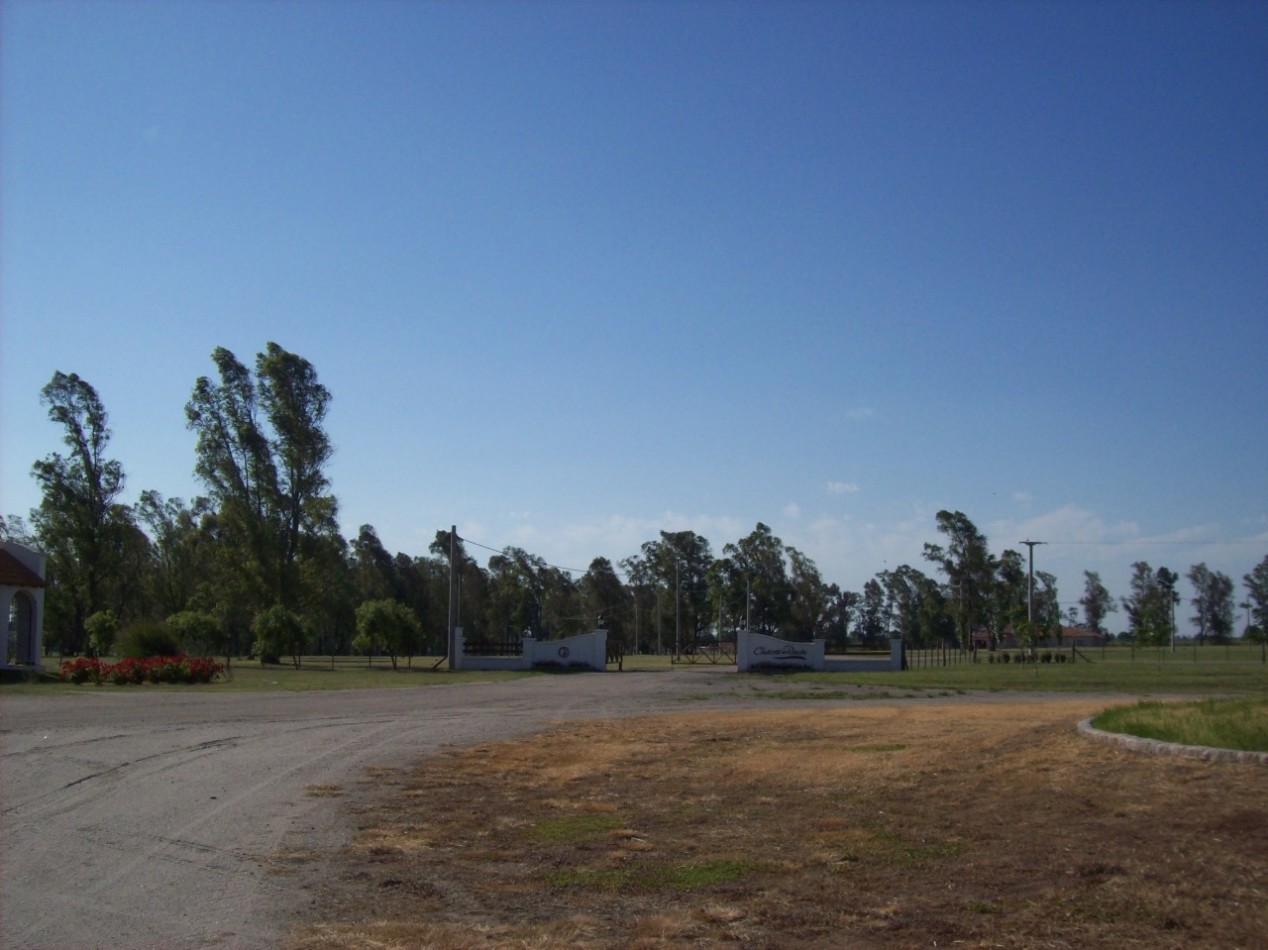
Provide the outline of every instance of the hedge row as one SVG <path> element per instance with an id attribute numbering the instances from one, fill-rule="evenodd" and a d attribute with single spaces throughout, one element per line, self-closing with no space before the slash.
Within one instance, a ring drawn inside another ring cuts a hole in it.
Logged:
<path id="1" fill-rule="evenodd" d="M 76 684 L 91 682 L 97 685 L 108 682 L 117 685 L 136 685 L 144 683 L 172 683 L 183 684 L 212 682 L 224 672 L 224 665 L 208 657 L 166 656 L 140 659 L 127 658 L 115 663 L 104 663 L 98 659 L 83 657 L 63 662 L 61 669 L 61 678 Z"/>

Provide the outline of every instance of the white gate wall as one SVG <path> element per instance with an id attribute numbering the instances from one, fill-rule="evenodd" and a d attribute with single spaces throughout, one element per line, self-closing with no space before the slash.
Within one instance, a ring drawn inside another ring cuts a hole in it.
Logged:
<path id="1" fill-rule="evenodd" d="M 561 666 L 582 666 L 598 671 L 605 671 L 607 630 L 598 630 L 558 640 L 537 641 L 532 638 L 524 638 L 524 653 L 530 667 L 540 664 L 557 664 Z"/>
<path id="2" fill-rule="evenodd" d="M 742 630 L 737 632 L 737 668 L 740 673 L 756 667 L 802 668 L 821 671 L 824 667 L 825 641 L 820 638 L 809 642 L 795 642 L 779 639 L 768 635 Z"/>
<path id="3" fill-rule="evenodd" d="M 455 630 L 456 656 L 451 658 L 451 668 L 457 670 L 528 670 L 537 665 L 555 665 L 567 667 L 582 667 L 601 672 L 606 670 L 606 630 L 598 630 L 558 640 L 539 641 L 529 635 L 522 639 L 522 653 L 518 656 L 491 657 L 466 654 L 462 627 Z"/>
<path id="4" fill-rule="evenodd" d="M 737 632 L 737 670 L 743 672 L 757 668 L 782 668 L 837 672 L 858 672 L 902 670 L 903 648 L 901 639 L 890 640 L 890 655 L 870 658 L 826 657 L 825 640 L 819 639 L 808 642 L 787 641 L 767 635 L 743 630 Z"/>

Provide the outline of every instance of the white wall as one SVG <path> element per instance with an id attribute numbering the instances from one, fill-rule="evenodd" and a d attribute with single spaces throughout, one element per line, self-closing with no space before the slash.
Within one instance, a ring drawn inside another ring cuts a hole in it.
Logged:
<path id="1" fill-rule="evenodd" d="M 606 650 L 607 630 L 599 630 L 559 640 L 538 641 L 531 637 L 524 637 L 521 656 L 499 657 L 470 656 L 465 654 L 465 640 L 462 629 L 458 628 L 455 633 L 457 655 L 451 659 L 451 670 L 527 670 L 538 664 L 554 664 L 562 666 L 583 667 L 602 672 L 606 670 Z"/>
<path id="2" fill-rule="evenodd" d="M 793 642 L 741 629 L 737 634 L 737 670 L 743 672 L 755 667 L 805 668 L 813 670 L 824 669 L 825 641 L 820 638 L 810 642 Z"/>
<path id="3" fill-rule="evenodd" d="M 808 669 L 816 671 L 857 672 L 901 670 L 903 653 L 902 640 L 893 640 L 889 657 L 858 659 L 840 658 L 826 659 L 825 654 L 825 640 L 818 639 L 808 643 L 787 641 L 766 635 L 742 630 L 737 633 L 737 668 L 740 673 L 756 668 L 771 668 Z"/>
<path id="4" fill-rule="evenodd" d="M 525 656 L 530 658 L 528 663 L 530 667 L 537 664 L 558 664 L 562 666 L 583 666 L 598 671 L 605 671 L 607 630 L 598 630 L 559 640 L 539 642 L 529 638 L 525 638 Z"/>

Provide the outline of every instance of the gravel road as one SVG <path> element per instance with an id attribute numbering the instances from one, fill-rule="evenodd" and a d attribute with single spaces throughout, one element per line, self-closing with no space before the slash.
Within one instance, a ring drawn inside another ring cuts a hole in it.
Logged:
<path id="1" fill-rule="evenodd" d="M 293 879 L 267 871 L 278 849 L 321 847 L 342 840 L 338 801 L 305 793 L 310 786 L 351 783 L 371 764 L 399 766 L 440 749 L 523 735 L 556 720 L 615 717 L 695 708 L 689 700 L 712 698 L 729 706 L 726 668 L 701 667 L 671 672 L 542 676 L 509 681 L 400 689 L 274 694 L 190 692 L 84 687 L 76 693 L 0 695 L 0 945 L 6 948 L 112 948 L 261 948 L 277 946 L 296 901 Z"/>

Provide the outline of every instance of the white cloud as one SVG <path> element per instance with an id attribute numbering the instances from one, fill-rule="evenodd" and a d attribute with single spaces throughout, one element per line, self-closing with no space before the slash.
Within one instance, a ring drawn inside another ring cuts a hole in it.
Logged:
<path id="1" fill-rule="evenodd" d="M 827 581 L 836 583 L 844 589 L 859 590 L 865 582 L 879 572 L 907 564 L 926 571 L 927 565 L 923 558 L 923 544 L 935 537 L 933 512 L 920 510 L 897 522 L 857 524 L 847 519 L 827 517 L 817 519 L 805 526 L 780 534 L 784 540 L 812 558 Z"/>
<path id="2" fill-rule="evenodd" d="M 1054 510 L 1021 520 L 1010 518 L 1000 519 L 985 526 L 984 531 L 991 540 L 992 547 L 1002 549 L 1016 546 L 1021 539 L 1043 540 L 1052 543 L 1089 543 L 1130 540 L 1139 535 L 1139 526 L 1132 522 L 1120 522 L 1114 525 L 1106 524 L 1097 514 L 1073 504 L 1068 504 Z"/>
<path id="3" fill-rule="evenodd" d="M 847 494 L 858 493 L 861 487 L 855 482 L 829 481 L 826 487 L 829 494 Z"/>
<path id="4" fill-rule="evenodd" d="M 786 505 L 782 510 L 783 517 L 789 520 L 799 520 L 801 516 L 801 511 L 800 506 L 794 502 Z"/>

